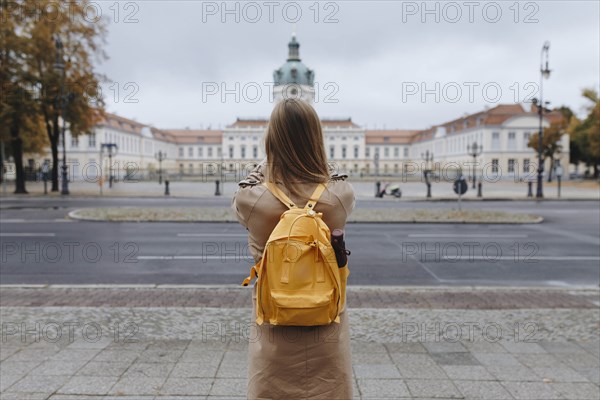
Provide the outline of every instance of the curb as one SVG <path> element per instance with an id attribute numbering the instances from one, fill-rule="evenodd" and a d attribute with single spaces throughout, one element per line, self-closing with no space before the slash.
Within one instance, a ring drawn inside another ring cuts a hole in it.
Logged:
<path id="1" fill-rule="evenodd" d="M 348 224 L 362 223 L 363 224 L 452 224 L 497 225 L 512 225 L 539 224 L 543 222 L 544 218 L 540 216 L 534 216 L 534 219 L 527 221 L 504 221 L 500 220 L 488 221 L 470 221 L 463 219 L 447 220 L 425 219 L 407 219 L 394 221 L 392 220 L 357 220 L 351 216 L 347 220 Z M 78 212 L 86 209 L 78 209 L 70 211 L 67 215 L 68 218 L 73 220 L 91 222 L 122 223 L 239 223 L 235 218 L 211 220 L 210 219 L 202 220 L 175 220 L 171 219 L 143 220 L 133 218 L 129 219 L 127 218 L 120 220 L 109 220 L 102 218 L 97 218 L 78 215 Z"/>

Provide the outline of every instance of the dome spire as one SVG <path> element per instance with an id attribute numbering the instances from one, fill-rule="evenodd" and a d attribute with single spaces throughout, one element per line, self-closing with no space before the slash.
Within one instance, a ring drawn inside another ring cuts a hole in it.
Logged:
<path id="1" fill-rule="evenodd" d="M 293 31 L 291 40 L 288 45 L 289 50 L 288 57 L 288 61 L 301 61 L 299 54 L 299 50 L 300 44 L 297 42 L 296 37 L 296 24 L 294 23 Z"/>

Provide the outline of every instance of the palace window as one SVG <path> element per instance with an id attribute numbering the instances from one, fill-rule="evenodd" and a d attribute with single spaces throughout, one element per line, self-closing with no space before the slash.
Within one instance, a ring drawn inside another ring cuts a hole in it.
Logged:
<path id="1" fill-rule="evenodd" d="M 88 147 L 91 148 L 95 148 L 96 146 L 96 134 L 94 133 L 90 133 L 88 136 Z"/>
<path id="2" fill-rule="evenodd" d="M 516 132 L 509 132 L 508 135 L 508 150 L 516 150 Z"/>
<path id="3" fill-rule="evenodd" d="M 508 172 L 510 173 L 514 173 L 515 171 L 515 159 L 508 159 Z"/>
<path id="4" fill-rule="evenodd" d="M 258 146 L 254 145 L 253 148 L 253 157 L 254 159 L 258 158 Z"/>
<path id="5" fill-rule="evenodd" d="M 234 156 L 234 148 L 233 146 L 229 146 L 229 158 L 233 158 Z"/>
<path id="6" fill-rule="evenodd" d="M 335 148 L 332 144 L 332 146 L 330 146 L 330 158 L 333 159 L 335 155 Z"/>
<path id="7" fill-rule="evenodd" d="M 179 156 L 181 159 L 184 155 L 184 149 L 183 147 L 179 147 Z"/>
<path id="8" fill-rule="evenodd" d="M 409 157 L 409 149 L 408 147 L 404 147 L 404 157 L 407 158 Z"/>
<path id="9" fill-rule="evenodd" d="M 188 149 L 188 157 L 191 158 L 193 157 L 193 147 L 190 146 Z"/>
<path id="10" fill-rule="evenodd" d="M 523 135 L 523 148 L 526 149 L 528 148 L 529 143 L 531 135 L 531 133 L 529 132 L 525 132 Z"/>
<path id="11" fill-rule="evenodd" d="M 530 171 L 530 160 L 531 159 L 527 158 L 523 160 L 523 172 L 525 173 L 529 173 Z"/>
<path id="12" fill-rule="evenodd" d="M 492 135 L 492 146 L 491 144 L 492 150 L 500 150 L 500 133 L 498 132 L 493 132 Z"/>
<path id="13" fill-rule="evenodd" d="M 492 159 L 492 172 L 494 173 L 498 173 L 499 169 L 499 160 L 497 159 Z"/>
<path id="14" fill-rule="evenodd" d="M 397 145 L 394 149 L 394 157 L 397 158 L 399 157 L 399 148 Z"/>
<path id="15" fill-rule="evenodd" d="M 246 158 L 246 146 L 241 146 L 241 158 L 244 159 Z"/>
<path id="16" fill-rule="evenodd" d="M 359 158 L 359 146 L 354 146 L 354 157 L 355 159 Z"/>
<path id="17" fill-rule="evenodd" d="M 204 147 L 200 146 L 198 148 L 198 157 L 203 157 L 203 148 Z"/>
<path id="18" fill-rule="evenodd" d="M 345 145 L 343 146 L 342 147 L 342 158 L 344 158 L 344 160 L 347 156 L 347 149 Z"/>

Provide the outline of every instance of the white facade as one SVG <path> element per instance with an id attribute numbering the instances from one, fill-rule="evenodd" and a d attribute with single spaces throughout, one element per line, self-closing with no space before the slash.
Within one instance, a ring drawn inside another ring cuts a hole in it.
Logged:
<path id="1" fill-rule="evenodd" d="M 352 174 L 409 175 L 421 176 L 423 169 L 433 169 L 443 176 L 446 170 L 454 174 L 460 166 L 468 176 L 475 161 L 477 175 L 490 179 L 500 178 L 528 179 L 537 167 L 537 156 L 535 151 L 527 146 L 529 137 L 537 133 L 539 121 L 537 113 L 526 111 L 520 104 L 508 104 L 495 107 L 420 131 L 390 130 L 367 130 L 348 119 L 322 119 L 325 149 L 329 160 L 339 172 Z M 67 132 L 67 146 L 68 162 L 73 179 L 86 178 L 95 170 L 99 171 L 102 144 L 117 144 L 118 150 L 112 160 L 118 176 L 122 176 L 132 167 L 140 178 L 153 176 L 160 166 L 155 156 L 160 152 L 167 155 L 161 169 L 181 177 L 202 175 L 208 173 L 237 171 L 241 180 L 249 167 L 265 158 L 264 137 L 268 121 L 264 119 L 238 119 L 223 130 L 159 129 L 109 113 L 104 121 L 96 127 L 93 134 L 73 140 Z M 290 42 L 287 62 L 274 72 L 273 96 L 277 100 L 288 97 L 299 97 L 310 102 L 314 99 L 314 72 L 301 62 L 299 55 L 299 44 L 294 36 Z M 564 168 L 569 162 L 569 136 L 563 135 L 561 141 L 562 153 L 557 156 Z M 467 148 L 475 142 L 484 147 L 482 152 L 475 160 Z M 560 113 L 554 112 L 543 123 L 548 128 L 552 119 L 561 118 Z M 104 151 L 102 165 L 105 177 L 108 167 L 108 160 Z M 433 164 L 425 162 L 426 153 L 433 156 Z"/>

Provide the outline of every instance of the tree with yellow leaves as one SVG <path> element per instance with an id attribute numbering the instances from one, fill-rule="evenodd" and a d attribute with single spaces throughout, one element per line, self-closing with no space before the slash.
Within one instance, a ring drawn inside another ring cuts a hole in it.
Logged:
<path id="1" fill-rule="evenodd" d="M 23 165 L 23 153 L 41 152 L 48 143 L 44 131 L 36 89 L 36 80 L 27 67 L 27 60 L 32 51 L 32 44 L 23 33 L 23 28 L 31 24 L 33 16 L 21 8 L 23 4 L 0 0 L 0 16 L 2 23 L 0 30 L 0 140 L 4 145 L 4 150 L 12 155 L 15 166 L 15 194 L 26 194 L 25 177 L 25 171 Z M 2 174 L 4 174 L 6 160 L 2 159 Z"/>
<path id="2" fill-rule="evenodd" d="M 561 138 L 566 132 L 566 123 L 572 114 L 571 110 L 567 107 L 561 107 L 550 112 L 558 116 L 558 118 L 552 118 L 553 121 L 549 127 L 544 129 L 543 133 L 542 154 L 542 162 L 545 162 L 546 158 L 550 160 L 550 167 L 548 173 L 548 182 L 552 182 L 552 175 L 555 157 L 562 150 L 562 146 L 560 143 Z M 538 142 L 539 134 L 534 134 L 529 138 L 528 146 L 538 152 Z"/>
<path id="3" fill-rule="evenodd" d="M 588 114 L 584 120 L 580 120 L 574 116 L 571 120 L 568 129 L 573 144 L 572 151 L 571 162 L 577 164 L 583 161 L 587 167 L 593 167 L 593 176 L 596 180 L 600 175 L 599 164 L 600 166 L 600 99 L 596 90 L 588 88 L 583 90 L 582 95 L 592 103 L 585 108 Z"/>
<path id="4" fill-rule="evenodd" d="M 53 15 L 43 15 L 27 28 L 27 34 L 33 44 L 33 50 L 27 66 L 34 76 L 41 90 L 40 101 L 40 109 L 44 122 L 52 154 L 52 191 L 58 191 L 58 148 L 61 132 L 61 118 L 60 100 L 65 101 L 65 118 L 72 136 L 76 137 L 82 134 L 90 134 L 91 130 L 104 116 L 104 101 L 99 95 L 100 82 L 105 81 L 106 77 L 95 72 L 91 60 L 91 55 L 97 55 L 100 60 L 108 58 L 99 45 L 105 41 L 107 18 L 89 19 L 86 15 L 86 10 L 89 6 L 90 0 L 73 2 L 69 0 L 22 0 L 27 6 L 42 10 L 53 10 Z M 65 66 L 63 71 L 54 68 L 58 56 L 63 58 Z M 62 49 L 57 48 L 56 38 L 62 42 Z"/>
<path id="5" fill-rule="evenodd" d="M 16 166 L 17 180 L 17 192 L 26 193 L 22 160 L 23 151 L 40 151 L 39 146 L 50 146 L 52 157 L 52 191 L 58 191 L 58 146 L 62 130 L 61 107 L 64 106 L 64 119 L 67 123 L 72 136 L 90 133 L 92 129 L 104 116 L 104 101 L 99 95 L 101 82 L 106 80 L 105 76 L 95 73 L 91 56 L 96 55 L 99 60 L 107 58 L 100 45 L 105 41 L 107 16 L 91 19 L 85 14 L 91 1 L 83 0 L 75 2 L 68 0 L 0 0 L 1 19 L 0 80 L 2 95 L 0 106 L 0 134 L 5 139 L 10 137 L 10 146 Z M 64 69 L 56 69 L 58 60 L 64 61 Z M 46 141 L 40 141 L 39 133 L 45 131 Z M 62 43 L 62 48 L 58 50 L 57 39 Z"/>

